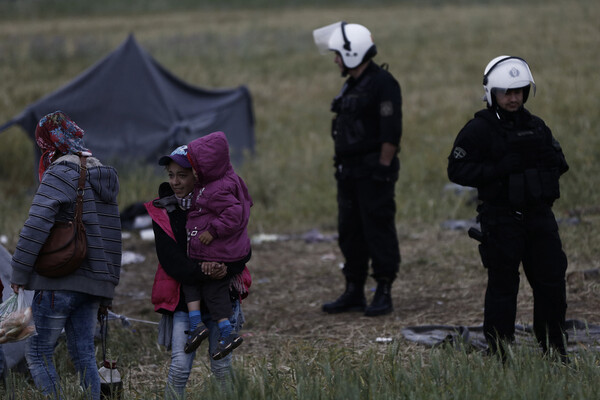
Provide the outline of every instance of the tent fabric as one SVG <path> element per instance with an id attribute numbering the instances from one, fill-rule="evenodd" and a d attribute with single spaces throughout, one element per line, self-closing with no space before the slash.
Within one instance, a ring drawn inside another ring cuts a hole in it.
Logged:
<path id="1" fill-rule="evenodd" d="M 141 48 L 132 33 L 118 48 L 63 87 L 30 105 L 18 115 L 0 127 L 0 132 L 15 124 L 19 125 L 34 139 L 36 123 L 45 115 L 56 110 L 63 110 L 86 132 L 84 138 L 85 145 L 103 162 L 118 166 L 126 166 L 136 162 L 156 164 L 159 157 L 168 153 L 177 146 L 218 130 L 225 132 L 230 145 L 231 160 L 236 166 L 241 164 L 245 151 L 253 152 L 254 146 L 254 118 L 250 93 L 244 85 L 231 89 L 208 90 L 192 86 L 176 77 L 159 64 Z M 35 165 L 40 154 L 36 146 Z"/>

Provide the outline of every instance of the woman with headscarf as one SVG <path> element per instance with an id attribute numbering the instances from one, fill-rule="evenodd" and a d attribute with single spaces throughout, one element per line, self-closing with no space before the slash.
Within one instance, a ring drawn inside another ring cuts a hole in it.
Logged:
<path id="1" fill-rule="evenodd" d="M 57 111 L 43 117 L 35 129 L 36 142 L 42 153 L 39 165 L 39 185 L 13 255 L 11 286 L 16 293 L 20 287 L 35 291 L 32 306 L 33 317 L 37 334 L 28 339 L 26 350 L 26 359 L 34 382 L 44 395 L 59 399 L 63 397 L 60 380 L 53 362 L 54 347 L 61 332 L 65 330 L 69 354 L 80 377 L 80 384 L 86 391 L 86 398 L 97 400 L 100 396 L 100 383 L 95 355 L 94 338 L 96 319 L 100 313 L 105 314 L 112 301 L 116 287 L 119 281 L 122 251 L 120 217 L 117 202 L 119 187 L 117 171 L 112 167 L 103 165 L 85 146 L 83 141 L 84 131 L 63 112 Z M 86 258 L 75 272 L 60 278 L 50 278 L 38 275 L 33 267 L 55 221 L 73 220 L 80 169 L 80 155 L 86 161 L 87 171 L 84 191 L 83 222 L 85 226 L 88 246 Z"/>

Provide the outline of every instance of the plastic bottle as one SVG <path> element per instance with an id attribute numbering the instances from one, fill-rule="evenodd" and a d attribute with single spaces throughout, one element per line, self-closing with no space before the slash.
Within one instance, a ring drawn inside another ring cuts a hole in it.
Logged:
<path id="1" fill-rule="evenodd" d="M 108 400 L 121 400 L 123 389 L 123 384 L 121 380 L 121 377 L 116 365 L 116 361 L 112 360 L 104 360 L 103 365 L 99 369 L 101 388 L 101 398 Z"/>

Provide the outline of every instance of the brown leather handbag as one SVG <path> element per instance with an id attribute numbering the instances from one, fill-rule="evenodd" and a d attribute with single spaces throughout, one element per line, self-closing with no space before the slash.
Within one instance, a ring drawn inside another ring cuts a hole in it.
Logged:
<path id="1" fill-rule="evenodd" d="M 59 278 L 72 273 L 79 267 L 85 258 L 87 253 L 87 242 L 85 226 L 82 221 L 83 203 L 83 199 L 87 168 L 86 163 L 86 157 L 80 155 L 80 175 L 78 185 L 74 221 L 56 221 L 45 243 L 41 249 L 34 266 L 35 272 L 44 277 Z"/>

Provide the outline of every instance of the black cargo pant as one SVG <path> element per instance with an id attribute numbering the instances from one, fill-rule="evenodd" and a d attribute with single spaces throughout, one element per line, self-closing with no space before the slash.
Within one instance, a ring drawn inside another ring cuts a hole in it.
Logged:
<path id="1" fill-rule="evenodd" d="M 230 293 L 229 291 L 230 281 L 229 277 L 217 280 L 208 280 L 192 284 L 182 284 L 182 288 L 186 303 L 200 300 L 207 308 L 212 320 L 216 322 L 222 319 L 229 319 L 232 313 Z"/>
<path id="2" fill-rule="evenodd" d="M 491 350 L 497 351 L 499 341 L 513 341 L 517 308 L 517 296 L 520 282 L 519 266 L 522 261 L 524 272 L 533 291 L 534 307 L 533 325 L 535 335 L 544 351 L 548 351 L 548 344 L 558 350 L 561 354 L 565 354 L 564 335 L 565 316 L 567 307 L 565 275 L 567 267 L 567 259 L 562 247 L 554 214 L 548 205 L 520 213 L 503 208 L 495 208 L 482 205 L 479 210 L 479 217 L 485 241 L 479 246 L 482 261 L 488 272 L 488 282 L 485 296 L 484 331 Z"/>
<path id="3" fill-rule="evenodd" d="M 339 245 L 345 260 L 343 272 L 347 281 L 364 284 L 368 275 L 370 260 L 372 265 L 374 279 L 379 280 L 384 279 L 391 282 L 395 279 L 399 269 L 400 259 L 400 253 L 395 222 L 396 206 L 394 196 L 395 182 L 391 182 L 376 180 L 370 177 L 354 178 L 337 178 L 338 223 Z"/>

